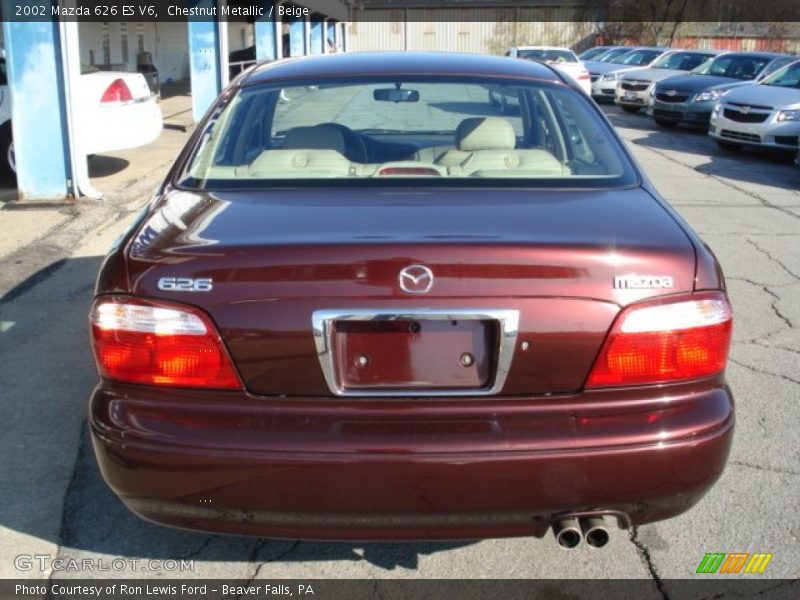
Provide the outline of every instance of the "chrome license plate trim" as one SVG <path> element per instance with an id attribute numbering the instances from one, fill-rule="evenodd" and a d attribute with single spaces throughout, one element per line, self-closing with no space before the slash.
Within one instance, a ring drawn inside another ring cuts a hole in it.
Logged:
<path id="1" fill-rule="evenodd" d="M 380 309 L 333 309 L 317 310 L 312 313 L 312 325 L 315 344 L 323 375 L 330 390 L 336 397 L 408 397 L 489 396 L 498 394 L 504 386 L 511 364 L 518 334 L 519 322 L 519 311 L 514 309 L 433 309 L 384 308 Z M 361 321 L 414 320 L 470 320 L 497 321 L 499 328 L 499 341 L 496 370 L 490 387 L 475 389 L 445 389 L 429 390 L 413 389 L 391 390 L 343 390 L 336 379 L 332 353 L 333 325 L 336 321 Z"/>

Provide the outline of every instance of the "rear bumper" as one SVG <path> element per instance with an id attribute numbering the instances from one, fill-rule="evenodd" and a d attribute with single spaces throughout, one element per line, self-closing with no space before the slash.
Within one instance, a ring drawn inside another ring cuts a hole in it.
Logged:
<path id="1" fill-rule="evenodd" d="M 564 513 L 590 511 L 622 513 L 634 525 L 676 516 L 696 503 L 722 473 L 732 438 L 733 408 L 730 392 L 720 381 L 699 390 L 696 385 L 670 386 L 644 394 L 636 390 L 597 392 L 562 398 L 384 401 L 344 401 L 340 399 L 260 399 L 237 393 L 158 392 L 144 387 L 100 385 L 91 399 L 90 427 L 98 462 L 106 482 L 129 508 L 146 519 L 173 526 L 219 532 L 300 539 L 457 539 L 544 534 L 555 517 Z"/>
<path id="2" fill-rule="evenodd" d="M 98 154 L 139 147 L 151 143 L 159 137 L 163 127 L 163 117 L 155 96 L 142 101 L 117 105 L 101 106 L 84 114 L 81 126 L 82 143 L 87 154 Z"/>

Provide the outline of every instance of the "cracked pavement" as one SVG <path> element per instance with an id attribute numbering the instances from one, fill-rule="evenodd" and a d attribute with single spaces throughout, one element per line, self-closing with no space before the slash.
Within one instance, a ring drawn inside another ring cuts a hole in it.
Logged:
<path id="1" fill-rule="evenodd" d="M 141 521 L 127 512 L 107 490 L 98 473 L 83 423 L 88 395 L 96 380 L 87 342 L 86 318 L 93 280 L 105 250 L 126 225 L 136 202 L 110 209 L 87 206 L 84 231 L 64 229 L 40 248 L 55 260 L 68 257 L 35 280 L 14 289 L 0 287 L 0 321 L 16 323 L 0 336 L 1 421 L 5 430 L 0 446 L 5 459 L 0 487 L 0 577 L 64 578 L 93 576 L 91 572 L 78 573 L 49 569 L 20 572 L 13 567 L 15 555 L 40 553 L 67 559 L 126 557 L 140 562 L 109 574 L 116 577 L 181 576 L 252 580 L 259 578 L 640 578 L 653 580 L 652 598 L 670 597 L 674 579 L 691 577 L 705 552 L 769 552 L 775 555 L 762 578 L 797 578 L 800 561 L 798 494 L 800 487 L 800 445 L 797 440 L 800 338 L 800 171 L 789 158 L 759 153 L 731 154 L 718 150 L 712 139 L 699 132 L 658 130 L 649 118 L 604 108 L 659 190 L 715 251 L 725 271 L 736 316 L 733 348 L 728 373 L 737 402 L 737 428 L 730 461 L 724 475 L 699 506 L 679 517 L 626 532 L 612 528 L 611 543 L 601 552 L 583 547 L 568 553 L 558 550 L 551 537 L 490 540 L 476 542 L 364 544 L 302 542 L 226 537 L 168 529 Z M 193 572 L 143 571 L 148 560 L 193 559 Z M 765 598 L 776 584 L 764 581 Z M 0 261 L 1 274 L 14 255 Z M 153 169 L 153 180 L 164 171 Z"/>

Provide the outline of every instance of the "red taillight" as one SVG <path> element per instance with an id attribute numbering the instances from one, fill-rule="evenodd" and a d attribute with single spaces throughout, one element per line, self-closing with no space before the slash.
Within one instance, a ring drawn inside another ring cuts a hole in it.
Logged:
<path id="1" fill-rule="evenodd" d="M 132 101 L 133 97 L 130 90 L 126 84 L 122 79 L 115 79 L 104 93 L 101 99 L 101 104 Z"/>
<path id="2" fill-rule="evenodd" d="M 126 382 L 164 386 L 213 388 L 218 389 L 242 389 L 242 384 L 223 345 L 214 325 L 205 313 L 195 308 L 166 303 L 119 297 L 99 298 L 93 306 L 90 317 L 94 353 L 100 375 L 109 379 Z"/>
<path id="3" fill-rule="evenodd" d="M 590 388 L 658 383 L 698 378 L 716 374 L 724 370 L 732 332 L 732 311 L 727 299 L 720 293 L 697 295 L 691 300 L 650 303 L 632 306 L 623 311 L 613 327 L 587 381 L 586 387 Z"/>
<path id="4" fill-rule="evenodd" d="M 580 80 L 588 80 L 590 79 L 590 75 L 588 71 L 584 70 L 579 73 L 577 79 Z"/>

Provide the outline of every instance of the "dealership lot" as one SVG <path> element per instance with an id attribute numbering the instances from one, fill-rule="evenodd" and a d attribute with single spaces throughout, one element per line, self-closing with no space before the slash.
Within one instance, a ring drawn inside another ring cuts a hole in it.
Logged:
<path id="1" fill-rule="evenodd" d="M 86 318 L 94 276 L 107 248 L 124 227 L 137 203 L 146 200 L 146 189 L 165 169 L 163 143 L 178 144 L 183 133 L 167 129 L 156 148 L 118 156 L 131 163 L 134 175 L 123 199 L 109 198 L 117 209 L 97 217 L 102 208 L 88 205 L 81 218 L 71 218 L 52 231 L 53 244 L 40 240 L 34 248 L 52 253 L 49 271 L 20 272 L 16 288 L 1 276 L 0 322 L 14 324 L 0 330 L 0 380 L 3 392 L 0 415 L 6 431 L 0 445 L 8 466 L 1 487 L 0 575 L 4 577 L 67 577 L 109 575 L 105 572 L 53 570 L 52 560 L 20 572 L 14 562 L 19 554 L 43 554 L 64 559 L 91 559 L 97 568 L 108 567 L 114 558 L 126 559 L 113 576 L 274 577 L 322 578 L 329 577 L 543 577 L 547 578 L 598 577 L 678 578 L 691 576 L 706 552 L 766 552 L 775 554 L 763 577 L 795 577 L 800 556 L 800 518 L 796 510 L 800 453 L 797 443 L 800 325 L 800 170 L 786 157 L 759 153 L 723 154 L 704 133 L 686 130 L 660 131 L 647 117 L 625 114 L 613 107 L 604 108 L 660 191 L 716 252 L 727 276 L 737 321 L 728 377 L 738 403 L 737 433 L 729 465 L 721 480 L 699 506 L 677 519 L 640 528 L 631 534 L 613 529 L 611 542 L 604 550 L 559 551 L 552 538 L 446 543 L 386 544 L 336 544 L 232 538 L 177 531 L 150 525 L 129 514 L 108 491 L 98 474 L 84 425 L 86 401 L 96 378 L 87 346 Z M 168 559 L 194 560 L 192 572 L 173 572 L 163 568 Z M 17 253 L 0 258 L 0 272 L 16 268 Z M 60 254 L 64 248 L 74 249 L 67 257 Z"/>

